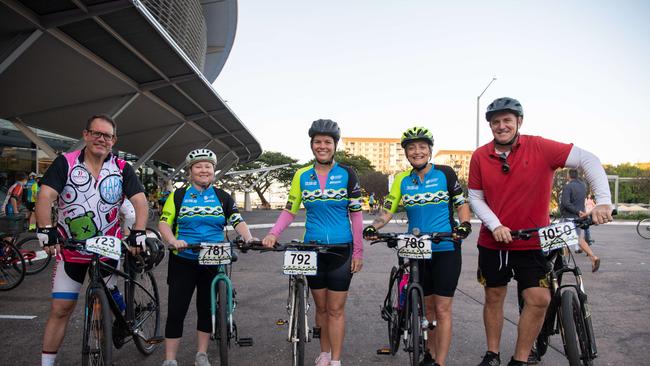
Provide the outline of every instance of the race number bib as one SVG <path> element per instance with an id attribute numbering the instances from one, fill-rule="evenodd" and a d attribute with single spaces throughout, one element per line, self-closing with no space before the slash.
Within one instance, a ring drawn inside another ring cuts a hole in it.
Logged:
<path id="1" fill-rule="evenodd" d="M 555 224 L 539 229 L 538 232 L 542 251 L 547 252 L 567 246 L 577 246 L 579 243 L 578 237 L 575 225 L 573 222 L 563 222 Z"/>
<path id="2" fill-rule="evenodd" d="M 432 255 L 432 243 L 428 235 L 417 237 L 413 235 L 404 234 L 398 236 L 398 244 L 397 242 L 398 256 L 403 258 L 414 259 L 430 259 Z"/>
<path id="3" fill-rule="evenodd" d="M 112 236 L 99 236 L 87 239 L 85 243 L 85 250 L 89 252 L 97 254 L 101 256 L 110 258 L 115 260 L 119 260 L 121 255 L 121 241 L 119 238 Z"/>
<path id="4" fill-rule="evenodd" d="M 201 248 L 198 259 L 200 265 L 223 265 L 231 263 L 231 247 L 230 243 L 201 243 L 202 246 L 206 246 L 205 248 Z"/>
<path id="5" fill-rule="evenodd" d="M 285 251 L 283 267 L 283 273 L 287 275 L 292 275 L 301 274 L 309 276 L 316 275 L 317 269 L 317 252 L 311 251 Z"/>

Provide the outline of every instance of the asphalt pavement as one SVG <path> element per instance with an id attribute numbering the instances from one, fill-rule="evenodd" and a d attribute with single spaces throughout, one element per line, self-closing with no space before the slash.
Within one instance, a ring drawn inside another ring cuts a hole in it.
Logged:
<path id="1" fill-rule="evenodd" d="M 650 289 L 647 285 L 650 269 L 650 241 L 639 237 L 631 225 L 606 225 L 592 228 L 595 252 L 603 259 L 600 269 L 596 274 L 590 273 L 590 261 L 583 255 L 577 255 L 576 260 L 584 270 L 585 285 L 591 306 L 594 328 L 598 343 L 599 356 L 594 365 L 646 365 L 644 350 L 650 343 Z M 237 308 L 234 316 L 241 337 L 254 337 L 254 346 L 242 348 L 235 346 L 231 349 L 232 365 L 290 365 L 290 347 L 286 339 L 286 326 L 276 325 L 277 319 L 287 319 L 286 304 L 288 278 L 281 274 L 282 253 L 248 253 L 239 255 L 239 261 L 234 264 L 231 278 L 237 291 Z M 395 356 L 377 355 L 376 350 L 388 344 L 386 324 L 379 316 L 379 307 L 385 295 L 390 268 L 396 261 L 395 252 L 383 245 L 364 245 L 364 269 L 353 277 L 346 308 L 346 338 L 342 360 L 344 365 L 403 365 L 407 363 L 406 353 L 401 351 Z M 41 273 L 27 277 L 20 287 L 8 292 L 0 292 L 0 346 L 3 351 L 0 365 L 39 365 L 43 331 L 50 305 L 51 267 Z M 474 233 L 463 243 L 463 267 L 453 306 L 454 323 L 453 340 L 447 365 L 477 365 L 486 349 L 482 318 L 483 290 L 476 280 L 477 249 L 475 245 L 479 226 L 474 224 Z M 78 305 L 66 332 L 66 337 L 59 353 L 57 365 L 79 365 L 82 325 L 82 306 Z M 511 283 L 505 310 L 506 319 L 502 337 L 502 360 L 505 365 L 513 352 L 518 318 L 515 287 Z M 165 357 L 162 345 L 152 356 L 145 357 L 130 343 L 114 352 L 114 365 L 160 365 Z M 192 365 L 196 348 L 196 311 L 193 302 L 186 318 L 184 335 L 178 357 L 179 365 Z M 568 365 L 563 355 L 560 336 L 553 336 L 550 348 L 541 365 Z M 160 290 L 163 313 L 163 328 L 167 310 L 167 258 L 155 271 Z M 274 222 L 279 211 L 257 211 L 243 214 L 248 223 L 257 227 Z M 319 353 L 318 339 L 307 345 L 308 365 Z M 290 227 L 283 236 L 283 240 L 300 238 L 303 227 Z M 209 353 L 213 365 L 218 365 L 217 346 L 211 343 Z M 402 232 L 405 228 L 403 224 L 390 224 L 384 231 Z M 263 237 L 268 228 L 253 229 L 254 236 Z M 21 316 L 25 319 L 13 319 L 6 316 Z M 295 221 L 304 221 L 304 216 L 299 215 Z"/>

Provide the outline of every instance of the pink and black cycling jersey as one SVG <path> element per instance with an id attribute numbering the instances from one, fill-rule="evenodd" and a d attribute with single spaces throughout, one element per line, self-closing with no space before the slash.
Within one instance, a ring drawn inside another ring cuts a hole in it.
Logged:
<path id="1" fill-rule="evenodd" d="M 122 237 L 119 222 L 119 210 L 124 199 L 144 191 L 132 167 L 123 160 L 111 154 L 105 159 L 97 180 L 84 165 L 84 149 L 63 154 L 55 159 L 52 165 L 45 174 L 41 183 L 50 187 L 58 192 L 57 210 L 58 216 L 57 228 L 60 235 L 63 239 L 71 238 L 81 241 L 97 236 L 108 235 Z M 91 255 L 84 252 L 64 250 L 62 259 L 67 262 L 86 263 L 90 261 Z"/>

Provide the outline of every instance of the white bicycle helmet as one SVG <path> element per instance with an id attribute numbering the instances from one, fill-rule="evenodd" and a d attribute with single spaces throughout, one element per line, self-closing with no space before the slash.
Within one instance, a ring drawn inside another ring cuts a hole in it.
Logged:
<path id="1" fill-rule="evenodd" d="M 216 154 L 212 151 L 208 149 L 196 149 L 189 152 L 185 160 L 187 168 L 191 167 L 194 163 L 201 162 L 205 161 L 210 162 L 216 167 L 217 161 Z"/>

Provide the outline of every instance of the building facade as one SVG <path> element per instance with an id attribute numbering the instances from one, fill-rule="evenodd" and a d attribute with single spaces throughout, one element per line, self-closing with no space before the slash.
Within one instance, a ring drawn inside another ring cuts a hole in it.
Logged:
<path id="1" fill-rule="evenodd" d="M 406 169 L 410 166 L 404 154 L 404 151 L 400 144 L 400 139 L 396 138 L 382 138 L 360 137 L 342 137 L 341 148 L 348 153 L 365 157 L 370 161 L 376 170 L 388 174 L 392 174 Z"/>
<path id="2" fill-rule="evenodd" d="M 468 181 L 469 169 L 470 162 L 473 151 L 469 150 L 439 150 L 435 155 L 433 160 L 435 164 L 447 165 L 453 168 L 457 174 L 458 177 L 466 182 Z"/>

